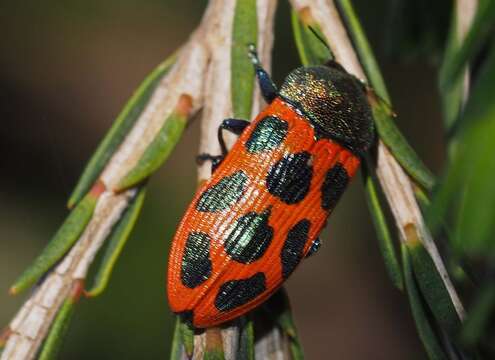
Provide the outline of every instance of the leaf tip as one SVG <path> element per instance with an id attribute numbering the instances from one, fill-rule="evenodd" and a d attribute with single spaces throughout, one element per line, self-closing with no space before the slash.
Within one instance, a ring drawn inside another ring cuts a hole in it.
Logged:
<path id="1" fill-rule="evenodd" d="M 19 288 L 15 285 L 14 285 L 10 287 L 8 291 L 9 295 L 14 296 L 18 294 L 20 292 Z"/>

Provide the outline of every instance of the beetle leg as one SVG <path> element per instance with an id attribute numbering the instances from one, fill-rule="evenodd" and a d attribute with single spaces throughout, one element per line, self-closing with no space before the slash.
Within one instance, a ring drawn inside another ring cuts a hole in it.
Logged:
<path id="1" fill-rule="evenodd" d="M 250 122 L 246 120 L 241 119 L 227 118 L 229 119 L 224 119 L 218 128 L 218 140 L 220 145 L 221 151 L 221 155 L 199 154 L 196 159 L 198 164 L 202 164 L 206 161 L 212 161 L 212 173 L 216 170 L 225 157 L 228 152 L 226 146 L 223 136 L 222 130 L 226 130 L 235 134 L 240 135 L 249 124 Z"/>
<path id="2" fill-rule="evenodd" d="M 255 71 L 261 91 L 263 97 L 267 103 L 271 103 L 274 100 L 278 93 L 277 87 L 276 86 L 265 69 L 262 66 L 260 61 L 254 44 L 250 44 L 248 48 L 249 48 L 248 56 L 249 56 L 254 67 Z"/>
<path id="3" fill-rule="evenodd" d="M 212 174 L 220 164 L 224 157 L 223 155 L 214 155 L 203 153 L 200 154 L 196 156 L 196 162 L 198 165 L 202 165 L 205 161 L 211 161 L 212 165 Z"/>
<path id="4" fill-rule="evenodd" d="M 313 255 L 318 251 L 321 246 L 321 241 L 319 237 L 317 237 L 313 242 L 311 245 L 309 252 L 306 254 L 305 258 L 307 258 Z"/>
<path id="5" fill-rule="evenodd" d="M 249 121 L 241 119 L 228 118 L 224 119 L 218 128 L 218 139 L 220 146 L 223 158 L 228 153 L 223 135 L 222 130 L 226 130 L 236 135 L 241 135 L 244 130 L 250 123 Z"/>

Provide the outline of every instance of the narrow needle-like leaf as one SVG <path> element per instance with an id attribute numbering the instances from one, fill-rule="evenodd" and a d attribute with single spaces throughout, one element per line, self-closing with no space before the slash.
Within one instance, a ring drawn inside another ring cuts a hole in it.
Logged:
<path id="1" fill-rule="evenodd" d="M 256 0 L 242 0 L 236 2 L 233 26 L 231 54 L 231 95 L 234 117 L 242 119 L 250 119 L 253 101 L 254 77 L 255 75 L 253 66 L 247 55 L 248 44 L 252 44 L 256 45 L 258 36 L 257 31 L 257 23 Z"/>
<path id="2" fill-rule="evenodd" d="M 391 101 L 378 65 L 373 52 L 371 48 L 350 0 L 338 0 L 337 3 L 339 5 L 342 16 L 346 23 L 348 31 L 352 39 L 360 61 L 368 78 L 373 91 L 377 96 L 370 95 L 371 104 L 376 127 L 381 139 L 390 149 L 396 159 L 400 163 L 413 179 L 429 190 L 431 190 L 435 181 L 434 177 L 428 169 L 420 159 L 396 126 L 394 119 L 394 114 L 390 106 Z"/>
<path id="3" fill-rule="evenodd" d="M 79 237 L 84 230 L 92 215 L 99 196 L 104 189 L 102 185 L 97 184 L 90 193 L 85 196 L 70 213 L 63 224 L 42 252 L 15 282 L 10 289 L 10 294 L 16 294 L 28 288 L 32 285 L 52 267 L 69 250 Z"/>
<path id="4" fill-rule="evenodd" d="M 332 58 L 332 54 L 324 42 L 325 38 L 320 29 L 317 23 L 313 21 L 309 12 L 309 8 L 305 8 L 299 13 L 293 9 L 291 13 L 292 27 L 296 44 L 301 62 L 305 66 L 316 65 L 320 65 Z M 318 36 L 311 31 L 310 26 Z"/>
<path id="5" fill-rule="evenodd" d="M 106 251 L 95 278 L 94 284 L 90 290 L 86 291 L 85 295 L 89 297 L 97 296 L 104 291 L 110 279 L 111 274 L 119 256 L 122 251 L 127 240 L 134 226 L 142 207 L 144 201 L 146 189 L 143 186 L 139 191 L 132 203 L 131 203 L 123 216 L 120 220 L 114 227 L 110 236 L 107 241 L 108 243 Z"/>
<path id="6" fill-rule="evenodd" d="M 238 351 L 237 358 L 241 360 L 254 360 L 255 356 L 254 347 L 254 327 L 253 320 L 243 317 L 240 321 L 240 335 Z"/>
<path id="7" fill-rule="evenodd" d="M 81 199 L 96 180 L 111 157 L 135 123 L 146 106 L 154 91 L 160 81 L 166 74 L 175 61 L 175 54 L 162 63 L 149 74 L 132 96 L 121 112 L 89 161 L 75 188 L 68 201 L 68 207 L 71 208 Z"/>
<path id="8" fill-rule="evenodd" d="M 50 331 L 44 343 L 40 354 L 37 360 L 52 360 L 57 359 L 64 338 L 69 326 L 70 321 L 75 309 L 75 306 L 83 290 L 83 285 L 82 281 L 79 281 L 74 284 L 72 292 L 62 305 L 58 312 L 54 321 L 51 326 Z"/>
<path id="9" fill-rule="evenodd" d="M 421 241 L 417 240 L 416 231 L 412 225 L 406 231 L 408 237 L 406 243 L 407 249 L 412 261 L 415 277 L 423 295 L 439 325 L 450 335 L 454 337 L 458 335 L 461 326 L 461 322 L 445 285 L 432 259 Z"/>
<path id="10" fill-rule="evenodd" d="M 182 348 L 183 346 L 181 336 L 180 326 L 181 326 L 179 317 L 176 318 L 176 323 L 172 340 L 171 351 L 170 360 L 178 360 L 182 359 Z"/>
<path id="11" fill-rule="evenodd" d="M 367 167 L 367 173 L 364 177 L 368 207 L 376 230 L 380 248 L 388 274 L 394 286 L 400 290 L 403 290 L 403 276 L 395 250 L 390 232 L 377 191 L 377 187 L 375 177 L 369 173 L 373 170 L 370 164 Z"/>
<path id="12" fill-rule="evenodd" d="M 181 137 L 187 121 L 187 117 L 191 108 L 191 98 L 187 95 L 182 95 L 174 111 L 166 120 L 164 124 L 154 139 L 145 151 L 135 167 L 124 177 L 117 187 L 116 191 L 121 191 L 141 183 L 157 170 L 166 160 L 169 156 Z"/>
<path id="13" fill-rule="evenodd" d="M 443 89 L 453 85 L 459 78 L 468 61 L 480 48 L 484 44 L 484 40 L 491 34 L 495 23 L 495 1 L 487 0 L 489 1 L 479 1 L 479 5 L 475 17 L 469 30 L 461 46 L 456 46 L 448 49 L 448 56 L 446 56 L 440 72 L 440 88 Z"/>
<path id="14" fill-rule="evenodd" d="M 420 338 L 424 346 L 430 360 L 447 360 L 447 356 L 442 348 L 441 343 L 431 325 L 430 319 L 428 318 L 426 305 L 422 299 L 414 277 L 411 257 L 406 244 L 401 244 L 405 283 L 411 309 Z"/>
<path id="15" fill-rule="evenodd" d="M 421 160 L 410 145 L 397 127 L 394 121 L 394 117 L 390 110 L 389 106 L 379 99 L 372 97 L 371 106 L 376 128 L 381 140 L 388 146 L 397 160 L 408 173 L 411 177 L 427 190 L 432 190 L 435 180 L 434 176 Z"/>

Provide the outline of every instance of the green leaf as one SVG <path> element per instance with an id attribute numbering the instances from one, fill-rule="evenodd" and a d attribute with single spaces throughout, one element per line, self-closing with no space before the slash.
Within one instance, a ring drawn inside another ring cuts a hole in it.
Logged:
<path id="1" fill-rule="evenodd" d="M 479 74 L 478 81 L 474 86 L 456 135 L 456 149 L 452 155 L 446 175 L 439 188 L 428 214 L 429 223 L 439 227 L 444 219 L 452 219 L 454 224 L 453 229 L 452 244 L 458 253 L 474 256 L 495 256 L 495 243 L 493 235 L 495 231 L 495 188 L 493 184 L 493 174 L 495 174 L 495 162 L 492 157 L 495 152 L 495 103 L 492 98 L 495 91 L 495 47 L 491 52 L 485 62 Z"/>
<path id="2" fill-rule="evenodd" d="M 475 345 L 487 332 L 487 330 L 495 313 L 495 283 L 490 282 L 482 288 L 468 314 L 468 316 L 461 333 L 461 339 L 463 343 L 469 346 Z"/>
<path id="3" fill-rule="evenodd" d="M 390 149 L 393 155 L 413 179 L 430 191 L 435 181 L 434 177 L 417 155 L 397 127 L 394 120 L 394 115 L 390 105 L 390 97 L 387 90 L 377 62 L 364 32 L 353 8 L 350 0 L 338 0 L 337 2 L 356 50 L 361 63 L 374 93 L 379 96 L 370 95 L 372 109 L 376 127 L 381 139 Z"/>
<path id="4" fill-rule="evenodd" d="M 402 243 L 401 248 L 404 273 L 405 285 L 407 292 L 411 309 L 418 333 L 430 360 L 447 360 L 447 357 L 442 347 L 441 342 L 438 338 L 432 326 L 424 301 L 418 288 L 414 276 L 411 256 L 406 245 Z"/>
<path id="5" fill-rule="evenodd" d="M 385 34 L 385 50 L 387 57 L 406 61 L 415 60 L 426 60 L 430 63 L 436 63 L 439 56 L 443 48 L 449 22 L 449 12 L 454 2 L 447 0 L 437 0 L 433 1 L 425 0 L 417 0 L 413 1 L 405 0 L 396 0 L 387 2 L 388 6 L 387 11 L 380 12 L 385 18 L 380 32 Z"/>
<path id="6" fill-rule="evenodd" d="M 120 220 L 114 227 L 107 241 L 108 245 L 106 251 L 95 278 L 94 284 L 90 290 L 86 292 L 86 296 L 93 297 L 100 295 L 106 288 L 110 278 L 112 271 L 135 224 L 144 202 L 146 190 L 143 186 L 142 188 L 140 188 L 133 201 L 128 207 Z"/>
<path id="7" fill-rule="evenodd" d="M 225 358 L 223 350 L 217 349 L 210 349 L 205 351 L 203 359 L 206 360 L 224 360 Z"/>
<path id="8" fill-rule="evenodd" d="M 257 44 L 257 30 L 258 26 L 256 8 L 256 0 L 236 0 L 235 12 L 233 22 L 233 28 L 231 54 L 231 94 L 234 118 L 250 119 L 251 115 L 253 98 L 254 80 L 255 72 L 252 64 L 248 56 L 248 44 Z"/>
<path id="9" fill-rule="evenodd" d="M 185 127 L 187 119 L 186 115 L 181 112 L 174 111 L 166 120 L 159 132 L 144 153 L 136 165 L 122 180 L 117 187 L 116 191 L 121 191 L 141 183 L 157 170 L 166 160 L 181 137 Z"/>
<path id="10" fill-rule="evenodd" d="M 482 0 L 477 5 L 476 14 L 471 25 L 464 39 L 459 38 L 458 20 L 456 11 L 453 12 L 448 42 L 439 76 L 439 87 L 441 92 L 445 124 L 446 129 L 451 137 L 454 133 L 455 127 L 462 109 L 464 94 L 464 73 L 468 65 L 468 61 L 472 60 L 479 51 L 485 42 L 485 40 L 494 28 L 493 25 L 495 18 L 495 2 L 488 0 Z M 455 146 L 455 143 L 451 147 Z"/>
<path id="11" fill-rule="evenodd" d="M 182 345 L 181 330 L 181 324 L 180 319 L 181 318 L 177 317 L 172 342 L 170 359 L 173 360 L 181 360 L 182 358 L 182 349 L 183 343 Z"/>
<path id="12" fill-rule="evenodd" d="M 32 285 L 63 257 L 65 253 L 69 250 L 78 239 L 86 227 L 91 218 L 98 199 L 94 194 L 88 193 L 69 214 L 65 221 L 43 251 L 15 282 L 10 289 L 10 294 L 16 294 L 28 288 Z"/>
<path id="13" fill-rule="evenodd" d="M 360 61 L 363 67 L 369 82 L 378 96 L 386 103 L 390 103 L 391 101 L 378 65 L 373 52 L 371 48 L 350 0 L 336 0 L 352 40 Z"/>
<path id="14" fill-rule="evenodd" d="M 142 113 L 159 83 L 171 67 L 175 61 L 175 54 L 162 63 L 149 74 L 132 96 L 125 106 L 100 144 L 88 163 L 75 188 L 68 201 L 68 207 L 71 208 L 80 201 L 96 180 L 106 165 L 109 160 Z"/>
<path id="15" fill-rule="evenodd" d="M 460 77 L 449 85 L 441 86 L 439 84 L 442 103 L 444 124 L 447 134 L 451 134 L 455 123 L 457 121 L 462 108 L 464 94 L 463 77 Z M 449 60 L 446 59 L 451 59 L 456 51 L 458 51 L 461 45 L 458 36 L 458 23 L 456 7 L 454 5 L 452 12 L 450 30 L 447 45 L 444 56 L 442 69 L 444 69 Z"/>
<path id="16" fill-rule="evenodd" d="M 239 324 L 240 330 L 240 340 L 238 348 L 237 359 L 242 360 L 255 360 L 254 341 L 254 327 L 252 319 L 248 319 L 244 316 L 239 320 L 240 326 Z"/>
<path id="17" fill-rule="evenodd" d="M 72 294 L 64 301 L 57 314 L 51 326 L 48 334 L 45 340 L 40 354 L 37 360 L 50 360 L 57 359 L 65 336 L 68 330 L 71 319 L 75 309 L 75 306 L 82 290 L 82 284 L 76 295 Z"/>
<path id="18" fill-rule="evenodd" d="M 448 291 L 441 276 L 438 272 L 434 263 L 423 244 L 419 241 L 407 241 L 408 252 L 411 258 L 415 276 L 421 292 L 429 306 L 435 318 L 441 327 L 450 335 L 454 337 L 458 335 L 461 326 L 461 322 L 454 306 L 452 302 Z"/>
<path id="19" fill-rule="evenodd" d="M 364 179 L 366 191 L 366 198 L 379 243 L 379 247 L 381 251 L 388 274 L 394 286 L 400 290 L 403 290 L 403 275 L 401 269 L 393 243 L 389 228 L 385 218 L 377 191 L 376 179 L 372 173 L 372 166 L 367 160 L 367 174 L 364 175 Z"/>
<path id="20" fill-rule="evenodd" d="M 190 358 L 192 357 L 194 349 L 194 331 L 188 324 L 184 322 L 178 317 L 179 325 L 180 338 L 182 343 L 183 344 L 186 355 Z"/>
<path id="21" fill-rule="evenodd" d="M 378 100 L 371 103 L 372 111 L 377 131 L 381 139 L 389 148 L 396 159 L 411 177 L 427 190 L 432 190 L 435 180 L 433 175 L 421 160 L 398 129 L 390 112 L 389 106 L 382 101 Z"/>
<path id="22" fill-rule="evenodd" d="M 461 45 L 455 34 L 452 39 L 451 37 L 440 72 L 440 89 L 446 89 L 454 85 L 460 78 L 468 62 L 480 49 L 487 37 L 491 35 L 495 22 L 495 2 L 491 0 L 480 0 L 478 6 L 475 17 L 471 26 Z"/>
<path id="23" fill-rule="evenodd" d="M 299 14 L 293 8 L 291 12 L 292 27 L 296 44 L 301 61 L 304 66 L 317 65 L 323 64 L 333 57 L 329 49 L 311 30 L 309 26 L 315 31 L 323 41 L 325 38 L 318 25 L 312 21 L 309 13 L 305 13 Z M 307 17 L 306 22 L 302 21 L 301 17 Z"/>

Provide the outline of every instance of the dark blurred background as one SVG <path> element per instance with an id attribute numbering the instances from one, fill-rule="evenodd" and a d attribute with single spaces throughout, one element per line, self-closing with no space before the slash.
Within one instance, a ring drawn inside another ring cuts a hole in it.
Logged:
<path id="1" fill-rule="evenodd" d="M 180 45 L 199 22 L 205 3 L 197 0 L 130 0 L 40 1 L 29 0 L 0 3 L 0 150 L 0 290 L 0 326 L 7 325 L 26 295 L 7 296 L 7 288 L 41 250 L 67 214 L 65 203 L 87 160 L 132 92 L 151 69 Z M 307 358 L 368 359 L 421 359 L 425 356 L 416 334 L 405 295 L 394 289 L 387 277 L 365 202 L 359 176 L 342 200 L 323 235 L 323 245 L 318 254 L 305 262 L 288 282 L 287 286 Z M 80 301 L 61 355 L 62 359 L 149 359 L 168 358 L 173 322 L 166 302 L 164 285 L 168 247 L 176 226 L 195 189 L 196 179 L 194 159 L 199 136 L 197 121 L 190 128 L 166 165 L 152 178 L 142 215 L 116 267 L 107 291 L 99 298 Z M 354 0 L 355 5 L 378 56 L 398 114 L 399 125 L 426 163 L 437 172 L 441 170 L 443 156 L 440 107 L 436 89 L 436 68 L 420 56 L 401 61 L 384 53 L 388 29 L 386 1 Z M 281 0 L 277 17 L 273 70 L 275 79 L 280 82 L 288 71 L 299 64 L 292 36 L 288 6 Z"/>

